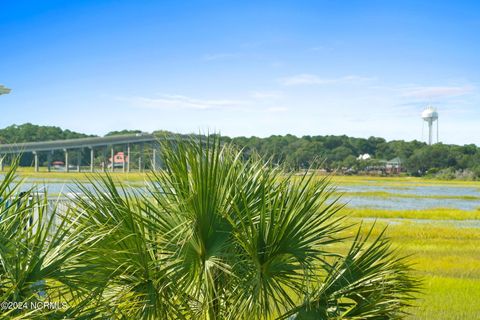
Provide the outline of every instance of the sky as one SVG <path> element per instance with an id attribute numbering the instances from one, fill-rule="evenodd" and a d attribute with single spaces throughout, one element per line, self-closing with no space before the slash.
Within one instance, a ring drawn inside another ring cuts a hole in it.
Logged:
<path id="1" fill-rule="evenodd" d="M 139 129 L 144 131 L 167 130 L 182 133 L 215 132 L 231 136 L 268 136 L 276 134 L 374 136 L 392 140 L 426 140 L 426 128 L 419 115 L 430 104 L 438 109 L 440 140 L 445 143 L 480 145 L 480 3 L 476 1 L 226 1 L 102 1 L 0 0 L 0 83 L 13 90 L 9 94 L 0 96 L 0 127 L 28 122 L 43 125 L 52 125 L 85 133 L 102 135 L 112 130 Z"/>

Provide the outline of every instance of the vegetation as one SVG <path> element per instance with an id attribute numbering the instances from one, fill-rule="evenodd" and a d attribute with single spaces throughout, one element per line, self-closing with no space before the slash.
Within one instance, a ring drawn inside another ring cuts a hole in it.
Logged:
<path id="1" fill-rule="evenodd" d="M 9 144 L 23 142 L 28 142 L 45 141 L 54 140 L 71 139 L 88 137 L 88 135 L 67 130 L 64 130 L 58 127 L 52 126 L 44 126 L 34 125 L 30 123 L 26 123 L 21 125 L 12 125 L 2 129 L 0 129 L 0 144 Z"/>
<path id="2" fill-rule="evenodd" d="M 336 185 L 345 185 L 349 186 L 364 185 L 384 187 L 387 186 L 392 189 L 400 189 L 407 190 L 413 187 L 444 186 L 447 187 L 466 187 L 477 188 L 480 192 L 480 187 L 477 181 L 461 180 L 443 180 L 421 177 L 399 176 L 359 176 L 335 175 L 332 178 Z"/>
<path id="3" fill-rule="evenodd" d="M 410 219 L 446 220 L 480 220 L 480 208 L 472 211 L 448 208 L 435 208 L 423 210 L 389 210 L 365 208 L 351 208 L 348 209 L 350 217 L 367 218 Z"/>
<path id="4" fill-rule="evenodd" d="M 377 167 L 382 165 L 381 160 L 390 160 L 397 157 L 401 159 L 402 165 L 410 175 L 419 176 L 427 175 L 434 176 L 439 173 L 441 178 L 452 179 L 457 177 L 475 179 L 480 177 L 480 148 L 472 144 L 463 146 L 438 144 L 431 146 L 419 141 L 387 141 L 381 138 L 371 137 L 367 139 L 344 136 L 304 136 L 300 138 L 292 135 L 274 136 L 266 138 L 251 137 L 251 138 L 240 137 L 232 139 L 227 139 L 244 148 L 247 155 L 254 151 L 264 156 L 272 157 L 274 162 L 284 164 L 290 168 L 296 169 L 309 168 L 321 159 L 321 165 L 325 170 L 349 169 L 355 172 L 365 170 L 369 167 Z M 368 154 L 373 158 L 365 161 L 357 160 L 358 155 Z M 450 175 L 446 175 L 445 169 L 449 170 Z"/>
<path id="5" fill-rule="evenodd" d="M 419 320 L 440 319 L 446 320 L 469 319 L 478 319 L 480 315 L 480 304 L 478 304 L 480 297 L 480 250 L 478 246 L 480 239 L 480 229 L 457 227 L 453 224 L 446 224 L 440 221 L 431 221 L 430 224 L 410 222 L 409 223 L 389 224 L 389 235 L 395 247 L 401 248 L 402 252 L 412 254 L 412 261 L 424 285 L 424 291 L 418 295 L 418 305 L 410 310 L 412 314 L 408 318 Z"/>
<path id="6" fill-rule="evenodd" d="M 405 172 L 414 176 L 424 176 L 448 180 L 455 179 L 475 180 L 480 178 L 480 148 L 472 144 L 462 146 L 439 144 L 429 146 L 425 143 L 417 141 L 387 141 L 381 138 L 371 137 L 367 139 L 344 136 L 309 136 L 297 137 L 292 135 L 278 136 L 274 135 L 266 138 L 251 137 L 221 138 L 224 142 L 231 142 L 244 150 L 243 155 L 246 159 L 256 152 L 264 158 L 271 158 L 273 163 L 281 164 L 292 170 L 305 169 L 318 164 L 327 171 L 337 170 L 354 173 L 369 171 L 373 168 L 382 168 L 386 164 L 382 161 L 400 157 Z M 0 143 L 10 143 L 64 139 L 86 137 L 87 135 L 61 129 L 57 127 L 39 126 L 27 123 L 22 125 L 13 125 L 0 130 Z M 32 155 L 24 154 L 21 160 L 21 166 L 33 165 Z M 107 135 L 139 133 L 141 130 L 122 130 L 108 133 Z M 357 160 L 358 155 L 369 154 L 372 158 L 368 160 Z M 85 153 L 80 155 L 84 164 L 89 163 L 89 155 Z M 174 135 L 168 131 L 154 131 L 159 136 Z M 63 159 L 62 153 L 58 153 L 53 156 L 59 160 Z M 47 161 L 46 155 L 40 154 L 41 163 Z M 138 152 L 137 146 L 133 146 L 132 153 Z M 71 154 L 75 159 L 78 156 Z M 99 155 L 96 162 L 100 161 Z"/>
<path id="7" fill-rule="evenodd" d="M 315 319 L 402 318 L 419 286 L 407 261 L 393 249 L 384 232 L 371 228 L 353 228 L 341 215 L 342 206 L 333 197 L 328 178 L 315 179 L 309 174 L 301 178 L 285 177 L 282 171 L 254 158 L 243 161 L 240 153 L 214 139 L 201 143 L 188 142 L 164 143 L 165 171 L 151 175 L 146 194 L 138 194 L 107 176 L 92 180 L 93 189 L 79 183 L 84 192 L 74 200 L 75 205 L 67 210 L 49 209 L 46 201 L 31 191 L 19 195 L 13 171 L 9 172 L 0 186 L 0 296 L 3 301 L 65 301 L 65 307 L 58 309 L 21 309 L 3 310 L 5 316 L 34 319 L 48 317 L 84 319 L 105 318 L 150 319 L 185 318 L 200 319 L 267 319 L 276 318 Z"/>
<path id="8" fill-rule="evenodd" d="M 350 197 L 363 197 L 386 198 L 390 199 L 394 198 L 427 199 L 446 199 L 467 200 L 471 200 L 473 201 L 480 200 L 480 196 L 468 195 L 430 195 L 418 194 L 396 193 L 384 191 L 354 191 L 350 192 L 341 192 L 342 195 Z"/>
<path id="9" fill-rule="evenodd" d="M 2 129 L 0 129 L 0 144 L 11 144 L 25 142 L 32 142 L 56 140 L 71 139 L 88 137 L 89 135 L 84 134 L 62 129 L 54 126 L 44 126 L 34 125 L 30 123 L 26 123 L 21 125 L 12 125 Z M 33 155 L 29 153 L 24 153 L 19 160 L 21 166 L 31 166 L 33 162 Z M 52 159 L 63 159 L 63 153 L 60 151 L 55 151 L 52 155 Z M 40 162 L 43 163 L 47 161 L 47 153 L 40 153 L 39 156 Z"/>

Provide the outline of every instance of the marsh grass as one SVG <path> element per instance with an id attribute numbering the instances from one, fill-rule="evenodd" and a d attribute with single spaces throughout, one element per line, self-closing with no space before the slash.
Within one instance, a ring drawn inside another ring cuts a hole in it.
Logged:
<path id="1" fill-rule="evenodd" d="M 349 208 L 350 216 L 360 218 L 393 218 L 416 219 L 446 220 L 480 220 L 480 210 L 466 210 L 447 208 L 436 208 L 421 210 L 389 210 L 365 208 Z"/>
<path id="2" fill-rule="evenodd" d="M 340 192 L 343 196 L 350 197 L 367 197 L 384 198 L 388 199 L 393 198 L 399 198 L 422 199 L 442 199 L 463 200 L 471 200 L 473 201 L 480 200 L 480 196 L 466 195 L 436 195 L 414 194 L 396 193 L 384 191 L 362 191 L 360 192 Z"/>
<path id="3" fill-rule="evenodd" d="M 451 320 L 466 319 L 480 319 L 480 291 L 480 279 L 434 276 L 428 276 L 424 278 L 425 295 L 419 297 L 419 307 L 411 309 L 412 314 L 411 319 L 420 319 L 424 320 L 437 319 Z"/>
<path id="4" fill-rule="evenodd" d="M 404 189 L 419 186 L 437 186 L 460 187 L 476 187 L 480 192 L 479 181 L 449 180 L 439 180 L 417 177 L 410 177 L 406 176 L 396 177 L 355 176 L 350 176 L 332 175 L 332 183 L 340 186 L 345 185 L 356 186 L 354 185 L 388 186 L 389 188 Z M 98 170 L 93 174 L 89 172 L 82 172 L 80 173 L 72 171 L 68 172 L 47 172 L 45 168 L 41 168 L 39 172 L 35 172 L 33 167 L 18 167 L 17 174 L 22 177 L 29 177 L 45 179 L 56 179 L 73 180 L 71 179 L 89 180 L 85 177 L 95 177 L 99 175 L 106 175 Z M 119 171 L 109 174 L 115 179 L 126 181 L 144 181 L 148 174 L 144 172 L 135 172 L 125 173 Z M 319 179 L 325 178 L 322 175 L 318 175 Z M 5 170 L 9 169 L 6 165 Z"/>
<path id="5" fill-rule="evenodd" d="M 97 179 L 101 177 L 110 176 L 115 182 L 124 182 L 133 181 L 142 182 L 147 180 L 148 172 L 134 172 L 126 173 L 121 172 L 121 169 L 115 169 L 118 171 L 112 172 L 106 172 L 96 171 L 93 173 L 82 171 L 84 172 L 77 172 L 73 170 L 69 172 L 56 172 L 54 171 L 50 172 L 44 171 L 36 172 L 30 167 L 18 167 L 16 170 L 16 175 L 21 178 L 32 178 L 40 182 L 51 183 L 53 182 L 78 181 L 86 182 L 93 178 Z M 5 171 L 9 171 L 9 167 L 5 167 Z"/>
<path id="6" fill-rule="evenodd" d="M 99 172 L 90 173 L 88 172 L 68 172 L 70 173 L 54 172 L 49 173 L 47 172 L 40 172 L 38 173 L 20 173 L 18 176 L 22 178 L 32 178 L 42 183 L 50 183 L 54 182 L 63 183 L 67 182 L 76 181 L 87 182 L 92 179 L 98 180 L 101 176 L 102 177 L 110 176 L 114 181 L 119 182 L 137 182 L 142 183 L 146 181 L 149 173 L 130 172 L 132 173 L 112 172 L 107 173 Z"/>
<path id="7" fill-rule="evenodd" d="M 440 221 L 429 224 L 405 223 L 388 226 L 387 233 L 394 246 L 400 249 L 411 257 L 415 270 L 423 282 L 424 289 L 423 293 L 419 294 L 416 307 L 410 309 L 411 314 L 410 319 L 480 319 L 480 313 L 480 256 L 480 228 L 460 228 L 453 226 L 447 226 Z M 368 226 L 373 223 L 362 222 Z M 380 226 L 387 224 L 376 222 Z"/>
<path id="8" fill-rule="evenodd" d="M 359 185 L 383 186 L 383 187 L 387 186 L 392 188 L 396 187 L 400 189 L 419 186 L 437 186 L 460 187 L 472 187 L 480 189 L 478 181 L 450 180 L 438 180 L 419 177 L 383 177 L 361 176 L 340 176 L 338 175 L 333 177 L 332 181 L 337 185 L 348 185 L 352 186 Z"/>

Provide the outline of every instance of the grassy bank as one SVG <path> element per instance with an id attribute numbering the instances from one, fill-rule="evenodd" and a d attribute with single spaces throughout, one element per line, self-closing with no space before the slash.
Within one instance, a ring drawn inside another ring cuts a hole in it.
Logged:
<path id="1" fill-rule="evenodd" d="M 410 259 L 423 281 L 424 290 L 417 302 L 417 307 L 410 310 L 412 314 L 411 319 L 477 319 L 480 315 L 480 270 L 480 250 L 477 245 L 480 241 L 480 228 L 460 228 L 453 226 L 447 226 L 439 221 L 427 224 L 403 223 L 388 226 L 387 234 L 393 241 L 394 246 L 400 248 L 402 253 L 412 255 Z M 438 209 L 436 213 L 417 211 L 413 212 L 405 211 L 389 213 L 388 217 L 397 218 L 412 215 L 430 217 L 434 217 L 442 219 L 447 209 Z M 375 210 L 351 212 L 358 217 L 368 213 L 377 216 L 386 216 L 386 212 L 375 212 Z M 456 212 L 466 218 L 478 218 L 479 213 Z M 360 222 L 360 218 L 351 218 L 355 222 Z M 376 225 L 387 226 L 384 222 Z M 377 228 L 375 232 L 379 232 L 381 228 Z M 367 225 L 373 224 L 363 222 Z"/>
<path id="2" fill-rule="evenodd" d="M 453 187 L 474 187 L 479 188 L 480 184 L 478 181 L 449 180 L 442 180 L 418 177 L 389 177 L 367 176 L 334 176 L 332 180 L 336 185 L 365 185 L 386 186 L 403 188 L 401 187 L 428 186 L 437 186 L 441 185 Z"/>
<path id="3" fill-rule="evenodd" d="M 480 189 L 480 183 L 476 181 L 448 180 L 443 180 L 415 177 L 410 177 L 406 176 L 398 177 L 360 176 L 350 176 L 332 175 L 332 181 L 337 185 L 360 185 L 383 186 L 396 187 L 400 189 L 417 186 L 439 186 L 462 187 L 475 187 Z M 86 171 L 79 173 L 77 172 L 47 172 L 45 167 L 40 168 L 40 172 L 35 172 L 33 167 L 21 167 L 17 169 L 19 176 L 46 179 L 74 179 L 79 177 L 91 175 L 87 167 L 81 169 Z M 145 173 L 134 172 L 128 173 L 121 172 L 121 169 L 116 169 L 119 171 L 112 174 L 119 179 L 132 180 L 143 180 Z M 4 167 L 6 171 L 9 167 Z"/>
<path id="4" fill-rule="evenodd" d="M 362 218 L 369 218 L 412 219 L 450 220 L 476 220 L 480 219 L 480 209 L 472 211 L 448 208 L 437 208 L 422 210 L 388 210 L 364 208 L 360 209 L 354 208 L 349 208 L 350 215 L 353 217 Z"/>
<path id="5" fill-rule="evenodd" d="M 441 199 L 464 200 L 480 200 L 480 196 L 468 195 L 433 195 L 417 194 L 395 193 L 383 191 L 364 191 L 360 192 L 344 192 L 338 193 L 350 197 L 364 197 L 387 198 L 400 198 L 421 199 Z"/>
<path id="6" fill-rule="evenodd" d="M 32 168 L 26 167 L 28 168 L 22 167 L 17 170 L 17 175 L 22 178 L 30 178 L 36 180 L 40 182 L 46 182 L 50 183 L 55 182 L 62 182 L 75 180 L 80 181 L 86 181 L 92 177 L 104 176 L 107 174 L 100 171 L 92 173 L 88 172 L 77 172 L 73 171 L 67 172 L 49 172 L 45 171 L 35 172 Z M 113 180 L 124 181 L 144 181 L 148 172 L 135 172 L 125 173 L 121 172 L 121 169 L 117 169 L 117 172 L 109 172 L 109 175 L 115 179 Z"/>
<path id="7" fill-rule="evenodd" d="M 480 257 L 480 249 L 477 245 L 480 241 L 480 228 L 466 228 L 448 227 L 443 224 L 433 222 L 427 225 L 423 224 L 407 223 L 389 226 L 387 234 L 393 240 L 393 244 L 400 249 L 402 253 L 412 255 L 410 259 L 423 281 L 424 291 L 419 296 L 416 307 L 409 310 L 412 314 L 411 319 L 480 319 L 480 313 Z M 358 223 L 360 219 L 352 219 Z"/>

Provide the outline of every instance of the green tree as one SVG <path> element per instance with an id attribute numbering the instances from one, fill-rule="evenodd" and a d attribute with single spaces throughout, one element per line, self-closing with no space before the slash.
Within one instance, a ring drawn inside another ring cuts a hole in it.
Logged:
<path id="1" fill-rule="evenodd" d="M 89 135 L 84 134 L 62 129 L 58 127 L 50 126 L 40 126 L 29 123 L 27 123 L 20 125 L 12 125 L 0 130 L 0 144 L 11 144 L 25 142 L 47 141 L 56 140 L 71 139 L 89 137 Z M 30 153 L 26 153 L 21 155 L 19 162 L 20 166 L 31 166 L 33 163 L 33 155 Z M 52 160 L 59 160 L 63 159 L 63 153 L 60 151 L 55 151 L 52 156 Z M 39 158 L 40 162 L 43 163 L 47 161 L 47 153 L 40 153 Z M 89 159 L 87 154 L 84 155 L 85 160 Z"/>

